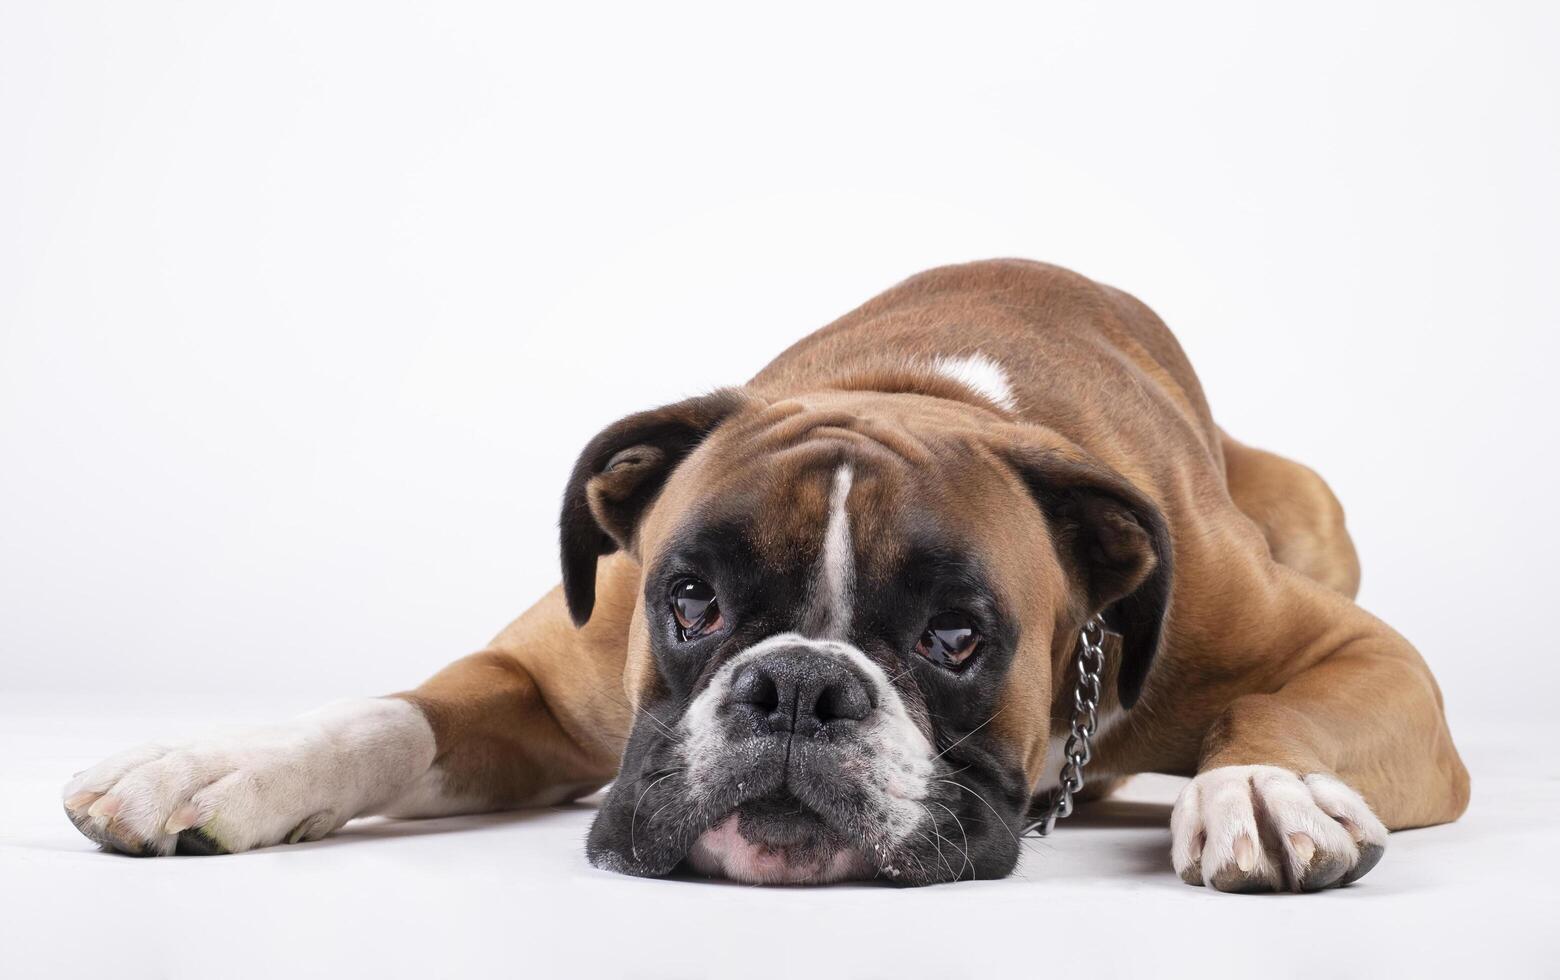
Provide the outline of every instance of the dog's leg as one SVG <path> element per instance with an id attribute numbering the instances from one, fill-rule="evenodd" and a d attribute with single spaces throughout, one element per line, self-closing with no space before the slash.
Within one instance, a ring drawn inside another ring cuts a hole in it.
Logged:
<path id="1" fill-rule="evenodd" d="M 602 563 L 597 613 L 582 630 L 572 626 L 559 589 L 546 597 L 497 637 L 489 649 L 456 662 L 413 691 L 394 696 L 342 702 L 279 725 L 234 736 L 143 746 L 107 760 L 77 775 L 63 789 L 66 812 L 83 834 L 107 848 L 137 855 L 234 852 L 285 842 L 319 839 L 354 817 L 380 813 L 398 816 L 430 816 L 555 803 L 587 794 L 613 777 L 629 721 L 622 683 L 627 627 L 639 576 L 636 565 L 619 556 Z"/>
<path id="2" fill-rule="evenodd" d="M 1195 777 L 1177 802 L 1172 816 L 1173 864 L 1185 881 L 1233 891 L 1311 890 L 1354 881 L 1373 867 L 1385 848 L 1387 831 L 1451 821 L 1466 808 L 1470 784 L 1445 722 L 1440 691 L 1420 655 L 1406 640 L 1345 598 L 1289 571 L 1272 565 L 1266 587 L 1247 594 L 1250 603 L 1207 631 L 1204 650 L 1246 650 L 1218 657 L 1221 668 L 1240 671 L 1242 693 L 1226 700 L 1207 728 Z"/>
<path id="3" fill-rule="evenodd" d="M 1353 599 L 1358 592 L 1361 571 L 1358 556 L 1345 524 L 1343 508 L 1321 476 L 1301 463 L 1240 443 L 1221 432 L 1221 447 L 1224 458 L 1228 491 L 1239 510 L 1258 525 L 1275 560 Z"/>

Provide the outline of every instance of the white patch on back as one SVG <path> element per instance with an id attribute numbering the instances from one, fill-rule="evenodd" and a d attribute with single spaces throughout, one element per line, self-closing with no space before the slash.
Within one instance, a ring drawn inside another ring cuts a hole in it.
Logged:
<path id="1" fill-rule="evenodd" d="M 939 356 L 930 364 L 933 371 L 968 388 L 1007 411 L 1016 411 L 1016 403 L 1012 387 L 1006 372 L 995 360 L 983 353 L 978 353 L 957 357 Z"/>
<path id="2" fill-rule="evenodd" d="M 851 621 L 854 578 L 854 557 L 847 504 L 853 480 L 853 471 L 849 463 L 839 467 L 835 473 L 829 502 L 829 517 L 823 540 L 821 570 L 821 593 L 815 601 L 822 602 L 827 612 L 827 634 L 843 640 L 848 635 Z"/>

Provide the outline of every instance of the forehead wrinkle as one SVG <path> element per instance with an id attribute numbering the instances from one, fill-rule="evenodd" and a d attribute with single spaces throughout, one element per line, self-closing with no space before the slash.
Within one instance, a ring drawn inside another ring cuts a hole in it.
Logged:
<path id="1" fill-rule="evenodd" d="M 755 550 L 762 563 L 774 573 L 805 569 L 814 562 L 821 542 L 820 529 L 826 525 L 828 510 L 828 485 L 826 474 L 832 471 L 813 465 L 797 465 L 798 460 L 777 460 L 772 457 L 767 466 L 756 470 L 751 478 L 755 490 L 751 531 Z"/>
<path id="2" fill-rule="evenodd" d="M 746 444 L 743 450 L 755 456 L 822 444 L 837 451 L 850 450 L 886 453 L 915 464 L 925 464 L 933 459 L 933 452 L 924 439 L 891 406 L 825 407 L 805 406 L 795 401 L 775 406 L 752 424 L 730 434 L 733 438 Z"/>

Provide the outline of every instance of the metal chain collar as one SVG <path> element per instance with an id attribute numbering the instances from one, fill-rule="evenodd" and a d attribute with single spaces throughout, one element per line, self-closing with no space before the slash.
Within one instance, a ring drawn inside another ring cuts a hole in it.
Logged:
<path id="1" fill-rule="evenodd" d="M 1058 785 L 1046 810 L 1040 819 L 1025 827 L 1022 833 L 1026 835 L 1036 831 L 1039 836 L 1048 836 L 1053 830 L 1057 820 L 1071 815 L 1073 811 L 1073 796 L 1085 786 L 1084 768 L 1092 758 L 1091 740 L 1096 731 L 1105 655 L 1103 647 L 1105 632 L 1102 618 L 1096 614 L 1080 630 L 1076 664 L 1078 676 L 1074 694 L 1075 709 L 1070 732 L 1064 747 L 1064 761 L 1060 772 Z"/>

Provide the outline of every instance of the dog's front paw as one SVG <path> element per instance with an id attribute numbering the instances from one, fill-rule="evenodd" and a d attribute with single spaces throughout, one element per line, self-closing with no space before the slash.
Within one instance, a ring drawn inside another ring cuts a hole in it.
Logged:
<path id="1" fill-rule="evenodd" d="M 62 790 L 67 815 L 84 835 L 105 848 L 139 856 L 229 853 L 275 844 L 319 839 L 376 804 L 392 799 L 395 791 L 432 762 L 432 734 L 417 708 L 403 701 L 379 699 L 341 703 L 283 725 L 238 736 L 173 745 L 153 744 L 125 752 L 77 774 Z"/>
<path id="2" fill-rule="evenodd" d="M 1184 881 L 1196 885 L 1208 884 L 1222 891 L 1253 892 L 1284 890 L 1312 891 L 1354 881 L 1373 868 L 1384 852 L 1387 830 L 1356 791 L 1332 776 L 1313 773 L 1302 778 L 1285 769 L 1262 765 L 1219 767 L 1199 774 L 1180 794 L 1171 816 L 1173 866 Z"/>

